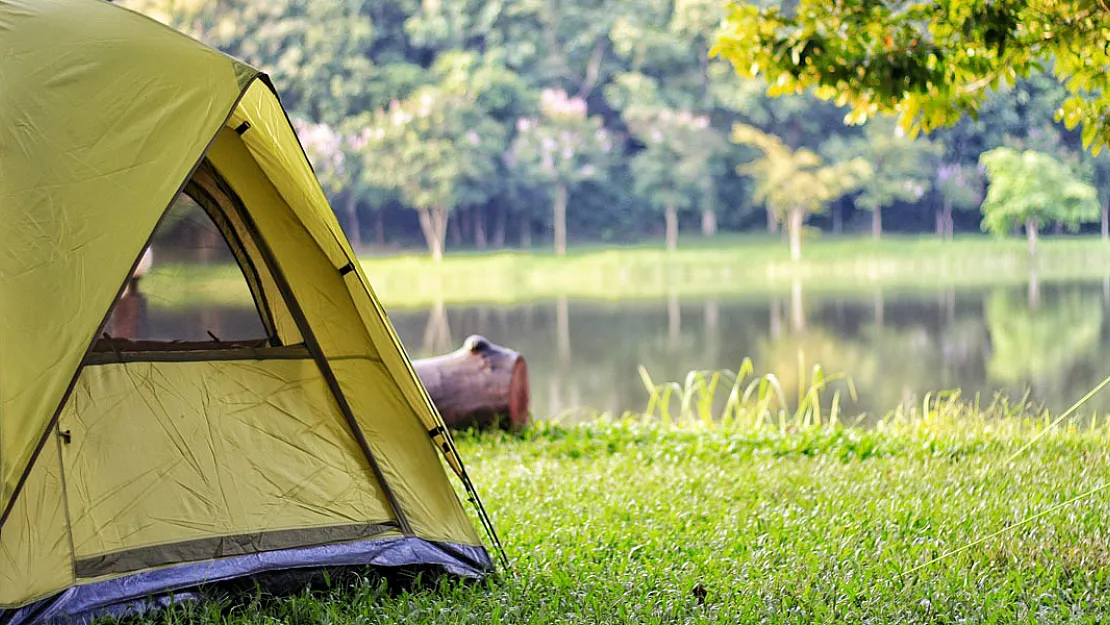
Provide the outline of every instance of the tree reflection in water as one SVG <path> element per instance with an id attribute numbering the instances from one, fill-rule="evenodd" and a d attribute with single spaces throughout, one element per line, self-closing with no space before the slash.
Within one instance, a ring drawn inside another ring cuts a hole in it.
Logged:
<path id="1" fill-rule="evenodd" d="M 667 297 L 660 300 L 608 302 L 573 301 L 563 298 L 514 306 L 456 306 L 440 302 L 423 310 L 391 309 L 390 316 L 411 356 L 420 358 L 453 351 L 464 336 L 477 332 L 528 357 L 537 417 L 582 408 L 616 412 L 642 410 L 648 399 L 636 372 L 644 364 L 654 379 L 681 381 L 690 370 L 737 369 L 746 356 L 752 358 L 759 372 L 775 372 L 792 398 L 818 363 L 828 373 L 849 374 L 859 390 L 859 402 L 841 401 L 846 412 L 885 412 L 903 401 L 933 391 L 961 388 L 968 398 L 978 393 L 988 402 L 998 390 L 1018 397 L 1031 388 L 1031 398 L 1059 412 L 1110 374 L 1100 355 L 1110 344 L 1105 328 L 1110 279 L 1062 286 L 1041 280 L 1032 303 L 1026 285 L 980 290 L 942 290 L 920 293 L 864 292 L 830 295 L 795 282 L 774 296 Z M 173 334 L 202 335 L 208 327 L 234 337 L 251 331 L 258 315 L 251 309 L 228 306 L 186 307 L 142 296 L 122 301 L 108 331 L 123 334 L 138 328 L 151 336 Z M 1110 410 L 1110 396 L 1096 396 L 1087 407 Z M 588 417 L 587 411 L 566 418 Z"/>

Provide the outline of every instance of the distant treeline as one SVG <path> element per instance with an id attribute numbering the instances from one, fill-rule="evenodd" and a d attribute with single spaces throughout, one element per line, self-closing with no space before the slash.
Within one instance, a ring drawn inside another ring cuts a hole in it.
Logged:
<path id="1" fill-rule="evenodd" d="M 861 126 L 844 124 L 846 110 L 808 96 L 767 97 L 765 83 L 739 78 L 728 63 L 708 56 L 725 4 L 720 0 L 126 0 L 121 2 L 271 73 L 345 230 L 356 246 L 428 244 L 434 254 L 446 247 L 563 246 L 566 241 L 627 241 L 686 232 L 777 230 L 787 219 L 764 194 L 750 164 L 768 154 L 736 136 L 738 125 L 767 134 L 798 154 L 805 147 L 826 164 L 865 159 L 872 173 L 843 194 L 806 211 L 806 225 L 828 231 L 979 232 L 986 182 L 980 155 L 1001 146 L 1047 153 L 1099 190 L 1103 206 L 1110 191 L 1108 158 L 1085 155 L 1077 132 L 1068 131 L 1052 117 L 1065 93 L 1054 79 L 1036 75 L 990 97 L 979 116 L 921 139 L 898 138 L 892 123 L 879 118 Z M 764 163 L 764 181 L 776 175 L 774 163 Z"/>

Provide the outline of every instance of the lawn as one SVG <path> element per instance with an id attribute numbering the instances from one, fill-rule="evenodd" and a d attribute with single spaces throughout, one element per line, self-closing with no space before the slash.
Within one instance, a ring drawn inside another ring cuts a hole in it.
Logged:
<path id="1" fill-rule="evenodd" d="M 192 617 L 194 622 L 225 620 L 238 623 L 827 623 L 1108 622 L 1110 609 L 1110 490 L 1082 496 L 1110 481 L 1110 424 L 1068 421 L 1050 430 L 1044 414 L 999 404 L 981 409 L 952 397 L 932 405 L 928 412 L 898 410 L 870 429 L 786 420 L 777 424 L 720 424 L 690 418 L 676 424 L 640 418 L 604 419 L 576 426 L 540 425 L 518 435 L 460 435 L 459 445 L 514 564 L 510 575 L 474 585 L 450 582 L 398 591 L 369 581 L 281 600 L 254 600 L 219 615 L 213 606 Z M 977 541 L 975 546 L 929 564 L 937 556 Z"/>
<path id="2" fill-rule="evenodd" d="M 788 248 L 775 238 L 744 236 L 723 236 L 712 240 L 696 239 L 684 241 L 684 246 L 672 254 L 654 244 L 605 249 L 584 246 L 561 258 L 546 251 L 521 252 L 459 253 L 438 264 L 419 254 L 363 259 L 364 267 L 382 301 L 389 307 L 425 306 L 438 301 L 449 303 L 522 302 L 564 296 L 579 299 L 619 300 L 687 296 L 787 293 L 796 279 L 809 291 L 857 291 L 861 288 L 908 289 L 958 287 L 1024 283 L 1029 280 L 1031 264 L 1023 240 L 968 236 L 947 243 L 930 236 L 893 236 L 877 241 L 867 237 L 828 238 L 810 242 L 800 263 L 791 262 Z M 1048 237 L 1033 264 L 1041 280 L 1096 278 L 1110 274 L 1110 246 L 1094 237 Z"/>
<path id="3" fill-rule="evenodd" d="M 790 262 L 788 248 L 775 238 L 746 236 L 724 236 L 713 239 L 685 239 L 680 249 L 671 254 L 654 244 L 608 248 L 589 246 L 573 248 L 567 257 L 557 257 L 546 251 L 456 252 L 437 265 L 421 253 L 362 257 L 362 264 L 380 298 L 388 308 L 424 307 L 434 303 L 509 303 L 564 297 L 607 300 L 688 296 L 755 294 L 789 291 L 794 280 L 802 282 L 807 292 L 849 290 L 864 288 L 902 289 L 978 286 L 1028 282 L 1031 266 L 1023 240 L 968 236 L 947 243 L 930 236 L 888 237 L 879 241 L 855 237 L 829 238 L 810 242 L 800 263 Z M 245 285 L 230 267 L 183 267 L 168 265 L 158 268 L 143 282 L 153 305 L 173 306 L 187 295 L 191 303 L 206 301 L 250 305 Z M 1110 246 L 1093 237 L 1046 237 L 1036 261 L 1037 276 L 1042 280 L 1087 279 L 1110 276 Z"/>

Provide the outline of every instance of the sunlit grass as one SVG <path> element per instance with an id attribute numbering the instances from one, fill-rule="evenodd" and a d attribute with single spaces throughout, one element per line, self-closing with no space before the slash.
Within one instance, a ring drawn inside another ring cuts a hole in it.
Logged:
<path id="1" fill-rule="evenodd" d="M 786 293 L 795 279 L 809 292 L 857 291 L 861 288 L 906 289 L 964 288 L 1025 283 L 1030 277 L 1030 264 L 1021 240 L 968 237 L 945 243 L 927 235 L 910 237 L 824 239 L 810 243 L 800 264 L 791 262 L 786 246 L 777 240 L 760 237 L 722 237 L 706 241 L 693 239 L 674 253 L 649 245 L 612 248 L 580 247 L 561 259 L 544 250 L 449 254 L 442 263 L 434 263 L 422 253 L 362 258 L 363 266 L 383 304 L 392 309 L 427 306 L 433 303 L 511 303 L 564 297 L 604 300 L 655 299 L 671 296 Z M 168 305 L 184 301 L 186 288 L 189 301 L 249 305 L 243 283 L 226 267 L 169 267 L 145 279 L 144 287 L 155 304 Z M 1049 238 L 1044 241 L 1036 265 L 1039 280 L 1096 279 L 1110 274 L 1110 247 L 1094 237 Z"/>
<path id="2" fill-rule="evenodd" d="M 1078 409 L 1062 420 L 1023 400 L 964 398 L 957 392 L 935 393 L 898 407 L 858 428 L 851 416 L 827 409 L 838 392 L 850 391 L 849 381 L 812 365 L 807 388 L 787 398 L 770 375 L 757 376 L 746 362 L 738 371 L 697 371 L 679 381 L 658 381 L 642 370 L 647 405 L 643 414 L 601 415 L 589 422 L 539 421 L 522 432 L 460 432 L 457 442 L 514 565 L 509 573 L 475 585 L 446 580 L 409 588 L 390 587 L 373 579 L 347 579 L 326 590 L 283 599 L 241 598 L 224 610 L 202 605 L 186 622 L 284 623 L 807 623 L 1106 622 L 1110 617 L 1110 500 L 1101 489 L 1110 482 L 1110 421 Z M 183 611 L 170 611 L 157 619 L 182 622 Z"/>

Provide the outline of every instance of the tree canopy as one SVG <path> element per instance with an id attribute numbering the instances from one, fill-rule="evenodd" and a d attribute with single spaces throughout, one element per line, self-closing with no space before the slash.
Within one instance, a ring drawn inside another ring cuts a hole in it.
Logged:
<path id="1" fill-rule="evenodd" d="M 755 197 L 769 206 L 777 218 L 786 225 L 790 240 L 792 258 L 797 259 L 801 257 L 801 231 L 807 216 L 824 210 L 829 202 L 862 186 L 874 173 L 868 161 L 856 158 L 827 166 L 816 153 L 805 148 L 792 150 L 777 137 L 762 132 L 752 126 L 737 124 L 733 127 L 732 142 L 757 148 L 762 153 L 755 160 L 739 168 L 740 172 L 751 176 L 756 180 Z"/>
<path id="2" fill-rule="evenodd" d="M 586 102 L 582 98 L 570 97 L 565 91 L 548 89 L 542 92 L 538 116 L 517 119 L 517 136 L 507 156 L 511 167 L 528 176 L 533 183 L 541 186 L 552 195 L 555 250 L 558 255 L 566 254 L 566 212 L 569 192 L 584 182 L 603 177 L 607 164 L 607 159 L 613 149 L 613 142 L 600 119 L 588 115 Z"/>
<path id="3" fill-rule="evenodd" d="M 1024 226 L 1029 240 L 1031 255 L 1036 253 L 1037 234 L 1042 225 L 1057 221 L 1075 231 L 1082 223 L 1097 221 L 1100 216 L 1097 191 L 1066 166 L 1047 154 L 1033 150 L 1021 152 L 1004 147 L 983 154 L 981 160 L 990 182 L 986 197 L 982 205 L 983 229 L 998 234 L 1004 234 L 1018 226 Z"/>
<path id="4" fill-rule="evenodd" d="M 679 212 L 710 203 L 713 192 L 713 170 L 714 158 L 726 145 L 711 127 L 707 116 L 665 108 L 656 110 L 631 109 L 624 118 L 633 136 L 645 146 L 632 160 L 631 165 L 635 191 L 665 216 L 665 235 L 667 248 L 674 250 L 677 245 Z"/>
<path id="5" fill-rule="evenodd" d="M 418 211 L 420 224 L 433 259 L 442 259 L 449 215 L 453 209 L 485 202 L 488 188 L 483 182 L 495 175 L 497 159 L 504 149 L 505 130 L 481 111 L 469 92 L 441 87 L 422 87 L 409 100 L 393 102 L 388 108 L 376 111 L 369 123 L 363 152 L 366 159 L 365 176 L 373 185 L 395 192 L 404 202 Z"/>
<path id="6" fill-rule="evenodd" d="M 825 144 L 824 152 L 833 161 L 847 161 L 858 157 L 871 165 L 872 174 L 861 181 L 860 191 L 854 198 L 855 205 L 872 213 L 872 235 L 879 239 L 882 230 L 881 209 L 903 202 L 911 203 L 924 197 L 931 189 L 936 169 L 937 147 L 931 141 L 910 139 L 886 119 L 879 119 L 868 124 L 863 135 L 847 139 L 835 137 Z"/>

